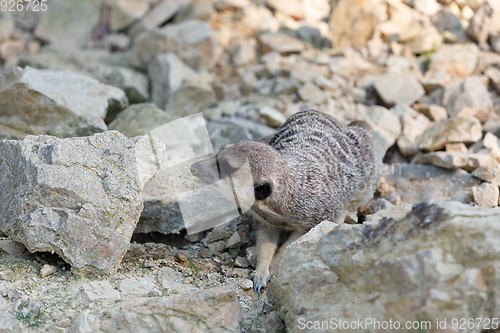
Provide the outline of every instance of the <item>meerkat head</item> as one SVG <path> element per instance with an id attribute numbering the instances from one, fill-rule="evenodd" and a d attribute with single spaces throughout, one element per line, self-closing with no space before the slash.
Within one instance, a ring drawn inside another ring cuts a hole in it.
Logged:
<path id="1" fill-rule="evenodd" d="M 191 167 L 191 173 L 206 183 L 211 183 L 230 175 L 236 188 L 243 184 L 247 184 L 249 180 L 248 177 L 252 177 L 253 184 L 254 198 L 256 202 L 268 200 L 279 187 L 279 182 L 284 172 L 285 163 L 282 157 L 273 147 L 261 142 L 245 140 L 235 144 L 230 144 L 223 147 L 214 157 L 194 163 Z"/>

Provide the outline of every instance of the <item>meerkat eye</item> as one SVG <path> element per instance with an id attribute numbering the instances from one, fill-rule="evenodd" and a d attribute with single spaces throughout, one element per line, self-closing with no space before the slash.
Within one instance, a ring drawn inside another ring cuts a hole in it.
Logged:
<path id="1" fill-rule="evenodd" d="M 267 183 L 261 184 L 254 184 L 254 190 L 255 200 L 256 200 L 260 201 L 265 199 L 271 195 L 272 193 L 272 188 L 271 184 L 266 182 Z"/>

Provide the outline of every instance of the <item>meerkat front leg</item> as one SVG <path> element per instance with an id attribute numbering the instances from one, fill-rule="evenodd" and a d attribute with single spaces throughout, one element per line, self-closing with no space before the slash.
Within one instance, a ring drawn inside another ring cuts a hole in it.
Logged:
<path id="1" fill-rule="evenodd" d="M 252 277 L 254 290 L 260 296 L 260 290 L 266 286 L 270 277 L 269 268 L 270 266 L 278 246 L 280 239 L 281 231 L 276 228 L 270 228 L 262 225 L 257 232 L 256 253 L 257 251 L 257 266 Z"/>
<path id="2" fill-rule="evenodd" d="M 301 230 L 295 230 L 281 246 L 278 251 L 274 256 L 270 266 L 272 266 L 280 254 L 285 248 L 303 235 L 305 234 L 305 232 Z"/>

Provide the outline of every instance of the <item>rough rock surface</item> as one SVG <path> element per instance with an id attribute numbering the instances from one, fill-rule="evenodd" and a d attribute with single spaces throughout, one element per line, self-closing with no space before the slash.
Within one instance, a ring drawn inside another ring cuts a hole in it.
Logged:
<path id="1" fill-rule="evenodd" d="M 103 50 L 79 50 L 67 49 L 61 50 L 51 47 L 46 47 L 36 54 L 22 55 L 20 58 L 20 65 L 43 69 L 61 70 L 71 71 L 91 76 L 105 84 L 114 86 L 123 90 L 126 94 L 130 103 L 140 103 L 149 100 L 149 85 L 148 78 L 142 73 L 130 67 L 130 62 L 129 57 Z"/>
<path id="2" fill-rule="evenodd" d="M 454 318 L 468 318 L 472 312 L 479 317 L 498 317 L 498 286 L 500 282 L 498 239 L 500 235 L 500 210 L 475 207 L 454 202 L 429 201 L 415 205 L 407 217 L 395 219 L 383 219 L 372 225 L 334 225 L 317 237 L 305 236 L 284 250 L 272 270 L 271 286 L 275 300 L 281 307 L 280 313 L 291 332 L 299 331 L 301 323 L 328 321 L 332 318 L 350 323 L 369 318 L 380 321 L 399 321 L 403 328 L 406 321 L 428 321 L 432 326 L 427 330 L 436 331 L 436 317 L 449 322 Z M 373 326 L 369 328 L 356 326 L 357 331 L 369 332 Z M 343 331 L 332 327 L 326 327 L 331 331 Z M 383 331 L 397 331 L 388 329 Z"/>
<path id="3" fill-rule="evenodd" d="M 104 120 L 106 114 L 120 111 L 129 103 L 123 91 L 115 87 L 103 85 L 96 80 L 82 75 L 64 71 L 39 70 L 28 67 L 24 69 L 18 67 L 12 69 L 7 75 L 1 78 L 0 85 L 0 123 L 1 135 L 14 138 L 22 138 L 30 134 L 34 135 L 47 134 L 61 137 L 80 136 L 89 135 L 107 130 Z"/>
<path id="4" fill-rule="evenodd" d="M 419 148 L 425 151 L 434 151 L 443 148 L 448 143 L 468 143 L 475 142 L 482 137 L 482 127 L 478 119 L 474 117 L 467 118 L 459 118 L 447 120 L 435 125 L 427 130 L 422 136 L 420 143 Z"/>
<path id="5" fill-rule="evenodd" d="M 425 94 L 425 92 L 422 86 L 412 74 L 407 72 L 403 72 L 399 73 L 386 73 L 379 79 L 375 83 L 374 87 L 381 98 L 384 105 L 391 107 L 400 103 L 409 105 L 413 103 Z"/>
<path id="6" fill-rule="evenodd" d="M 481 77 L 472 76 L 462 80 L 454 81 L 445 87 L 442 104 L 447 110 L 450 117 L 456 117 L 462 115 L 471 115 L 477 117 L 480 121 L 484 122 L 488 119 L 490 114 L 493 110 L 494 106 L 487 89 Z"/>
<path id="7" fill-rule="evenodd" d="M 35 31 L 35 35 L 42 40 L 64 48 L 69 47 L 79 47 L 83 46 L 90 41 L 93 29 L 97 26 L 103 1 L 99 0 L 80 1 L 78 0 L 54 0 L 43 12 Z"/>
<path id="8" fill-rule="evenodd" d="M 147 31 L 137 36 L 131 50 L 131 57 L 133 64 L 142 68 L 146 69 L 150 61 L 158 54 L 170 52 L 177 54 L 184 62 L 193 68 L 198 69 L 207 69 L 213 67 L 216 59 L 218 43 L 212 31 L 206 22 L 192 19 L 175 24 L 167 25 L 166 28 Z"/>
<path id="9" fill-rule="evenodd" d="M 448 170 L 428 165 L 408 164 L 396 164 L 389 167 L 385 173 L 385 177 L 388 183 L 382 186 L 391 185 L 395 186 L 395 192 L 402 202 L 415 204 L 430 198 L 437 200 L 451 200 L 463 202 L 468 202 L 472 201 L 472 195 L 471 188 L 475 185 L 479 185 L 480 181 L 467 172 L 462 170 Z"/>
<path id="10" fill-rule="evenodd" d="M 106 310 L 99 328 L 104 332 L 135 332 L 139 331 L 160 332 L 167 330 L 171 332 L 240 332 L 240 326 L 243 319 L 243 314 L 238 301 L 234 287 L 228 286 L 189 293 L 181 296 L 174 296 L 158 298 L 138 298 L 118 304 Z"/>
<path id="11" fill-rule="evenodd" d="M 28 136 L 23 141 L 8 140 L 0 142 L 0 173 L 5 176 L 1 177 L 0 230 L 15 240 L 23 243 L 31 252 L 40 251 L 50 251 L 55 252 L 71 265 L 74 272 L 92 272 L 108 274 L 115 271 L 128 247 L 130 239 L 143 207 L 143 195 L 134 142 L 117 132 L 107 132 L 86 138 L 60 139 L 48 136 Z"/>

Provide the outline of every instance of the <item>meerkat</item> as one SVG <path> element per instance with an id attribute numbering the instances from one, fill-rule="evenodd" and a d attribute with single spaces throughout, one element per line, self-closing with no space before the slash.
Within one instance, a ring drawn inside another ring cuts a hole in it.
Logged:
<path id="1" fill-rule="evenodd" d="M 270 267 L 276 257 L 284 248 L 321 222 L 325 220 L 343 224 L 346 214 L 357 210 L 359 206 L 366 204 L 373 196 L 372 188 L 376 181 L 376 168 L 370 134 L 365 128 L 359 126 L 344 126 L 332 117 L 319 111 L 309 110 L 294 114 L 271 136 L 259 141 L 244 140 L 238 143 L 225 145 L 214 157 L 192 164 L 191 173 L 207 183 L 230 174 L 248 161 L 253 179 L 254 194 L 254 203 L 249 211 L 258 222 L 256 251 L 257 255 L 257 265 L 252 277 L 255 292 L 260 294 L 261 289 L 267 285 L 270 277 Z M 232 179 L 237 184 L 239 179 Z M 276 253 L 281 242 L 280 250 Z"/>

